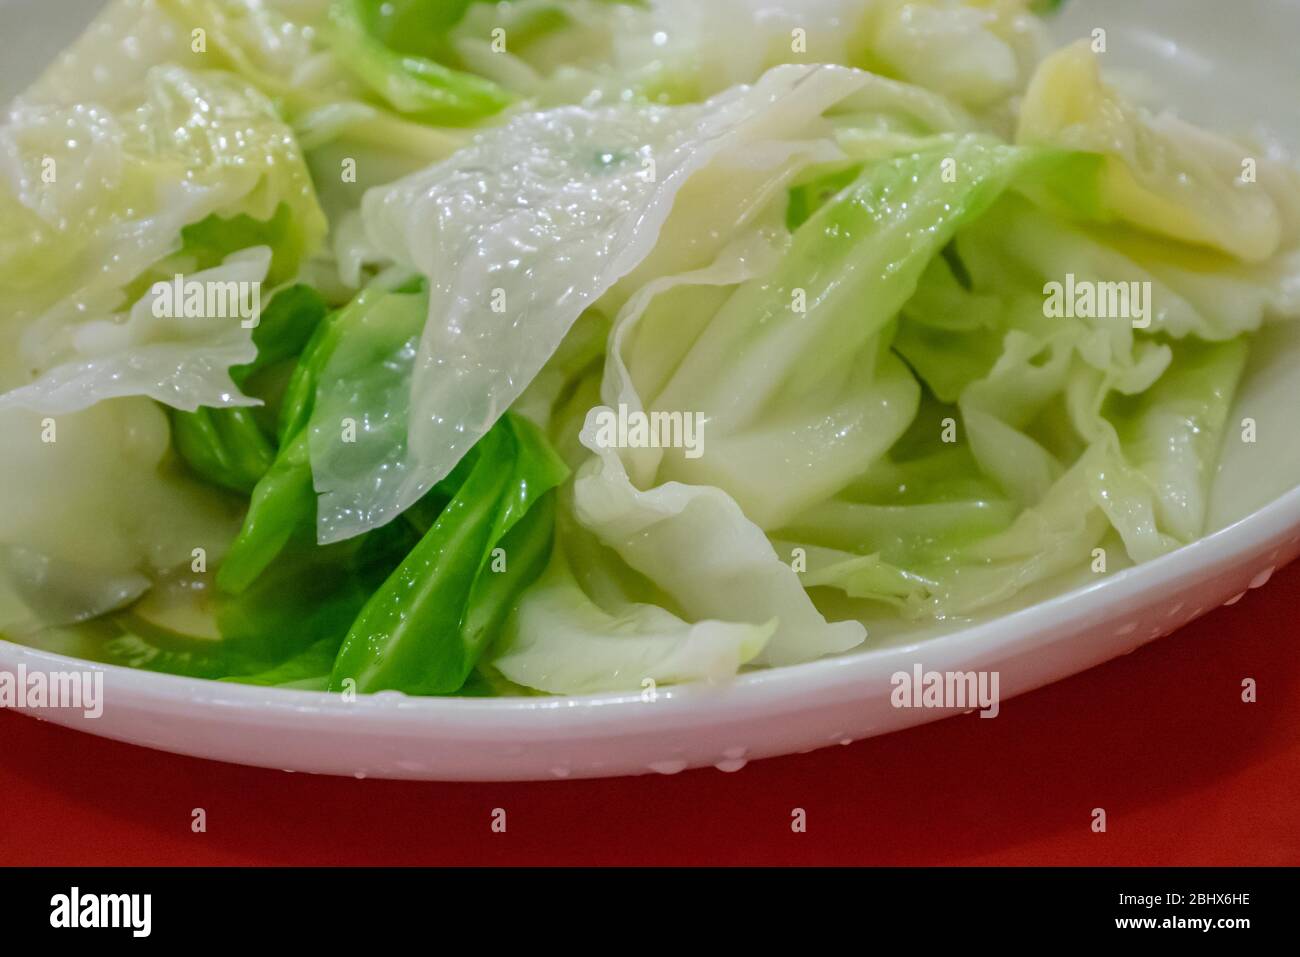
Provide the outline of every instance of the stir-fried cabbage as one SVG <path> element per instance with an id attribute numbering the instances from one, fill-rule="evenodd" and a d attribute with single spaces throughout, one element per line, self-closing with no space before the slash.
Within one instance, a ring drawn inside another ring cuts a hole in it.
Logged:
<path id="1" fill-rule="evenodd" d="M 0 361 L 0 487 L 27 503 L 0 521 L 0 627 L 38 644 L 86 634 L 81 653 L 136 668 L 318 690 L 436 694 L 637 692 L 664 682 L 724 681 L 746 668 L 800 663 L 872 643 L 867 622 L 909 627 L 981 613 L 1077 569 L 1154 560 L 1202 536 L 1217 463 L 1256 330 L 1300 314 L 1300 173 L 1281 159 L 1131 102 L 1110 86 L 1086 41 L 1050 54 L 1031 0 L 512 0 L 118 0 L 9 110 L 0 134 L 0 321 L 14 346 Z M 259 290 L 262 322 L 156 309 L 170 279 Z"/>

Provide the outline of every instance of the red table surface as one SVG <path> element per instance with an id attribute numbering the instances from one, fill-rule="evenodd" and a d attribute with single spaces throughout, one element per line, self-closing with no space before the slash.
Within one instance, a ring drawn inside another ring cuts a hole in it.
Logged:
<path id="1" fill-rule="evenodd" d="M 1267 586 L 1128 656 L 1004 704 L 996 721 L 968 715 L 845 747 L 757 762 L 732 775 L 708 768 L 674 776 L 514 784 L 452 784 L 339 779 L 240 767 L 170 755 L 99 739 L 9 713 L 0 714 L 0 863 L 14 865 L 487 864 L 945 864 L 1300 865 L 1300 658 L 1296 652 L 1300 562 L 1278 572 Z M 207 810 L 207 833 L 191 831 L 192 809 Z M 506 809 L 506 833 L 491 831 L 493 808 Z M 1091 812 L 1106 808 L 1107 832 L 1093 833 Z M 1258 702 L 1242 702 L 1244 678 L 1257 681 Z M 794 808 L 806 810 L 807 833 L 791 831 Z"/>

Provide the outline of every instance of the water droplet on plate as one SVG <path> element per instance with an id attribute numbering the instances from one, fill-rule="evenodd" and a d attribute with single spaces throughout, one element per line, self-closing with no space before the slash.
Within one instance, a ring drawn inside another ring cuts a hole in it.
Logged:
<path id="1" fill-rule="evenodd" d="M 687 761 L 680 759 L 667 760 L 652 762 L 648 765 L 649 769 L 659 774 L 670 775 L 676 774 L 684 770 L 687 766 Z"/>

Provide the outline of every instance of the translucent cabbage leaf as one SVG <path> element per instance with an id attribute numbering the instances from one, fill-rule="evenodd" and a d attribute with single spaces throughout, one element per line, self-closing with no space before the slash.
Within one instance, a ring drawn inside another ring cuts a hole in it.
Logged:
<path id="1" fill-rule="evenodd" d="M 762 528 L 776 527 L 810 505 L 834 493 L 871 465 L 902 435 L 915 414 L 919 396 L 913 377 L 879 337 L 914 292 L 926 266 L 962 225 L 983 213 L 1034 157 L 978 136 L 947 143 L 945 149 L 874 163 L 795 232 L 791 245 L 774 269 L 737 287 L 692 342 L 668 380 L 645 398 L 648 410 L 692 411 L 706 422 L 706 452 L 692 457 L 677 448 L 664 453 L 661 477 L 726 489 Z M 661 347 L 642 334 L 637 348 L 653 352 Z M 679 332 L 665 323 L 664 334 L 675 337 Z"/>
<path id="2" fill-rule="evenodd" d="M 669 482 L 644 491 L 634 486 L 616 450 L 599 446 L 593 417 L 589 417 L 581 441 L 596 454 L 577 474 L 574 485 L 574 509 L 577 520 L 634 569 L 664 592 L 689 621 L 739 622 L 759 626 L 776 621 L 776 629 L 756 660 L 760 663 L 783 664 L 805 661 L 858 646 L 865 638 L 865 629 L 857 621 L 828 623 L 813 606 L 792 568 L 777 555 L 768 540 L 726 492 L 717 488 Z"/>
<path id="3" fill-rule="evenodd" d="M 421 292 L 393 292 L 373 287 L 358 295 L 348 306 L 324 320 L 302 350 L 287 387 L 282 407 L 277 455 L 254 488 L 244 524 L 218 574 L 217 583 L 225 592 L 238 594 L 252 585 L 294 537 L 314 539 L 316 511 L 310 453 L 312 442 L 350 445 L 357 425 L 353 415 L 359 394 L 373 397 L 379 407 L 385 407 L 389 393 L 407 380 L 400 364 L 402 355 L 410 356 L 424 319 L 426 298 Z M 373 440 L 373 431 L 358 432 L 358 456 L 365 457 L 366 440 Z"/>
<path id="4" fill-rule="evenodd" d="M 514 0 L 507 4 L 474 4 L 451 34 L 458 53 L 471 67 L 526 96 L 538 96 L 545 102 L 615 102 L 632 97 L 651 102 L 696 102 L 737 84 L 752 82 L 766 70 L 781 64 L 835 63 L 865 68 L 918 83 L 976 107 L 1000 106 L 1022 88 L 1042 45 L 1042 34 L 1026 0 L 804 0 L 797 4 L 778 4 L 765 0 L 630 0 L 626 4 L 595 0 Z M 496 28 L 507 38 L 505 51 L 489 42 Z"/>
<path id="5" fill-rule="evenodd" d="M 125 320 L 106 318 L 81 322 L 69 335 L 70 345 L 59 363 L 32 382 L 0 395 L 0 407 L 23 407 L 54 414 L 79 411 L 109 398 L 142 395 L 190 413 L 200 407 L 252 406 L 260 401 L 242 394 L 231 377 L 230 368 L 254 361 L 257 350 L 251 339 L 251 322 L 240 315 L 207 314 L 207 308 L 195 315 L 175 316 L 170 305 L 156 308 L 163 295 L 175 298 L 153 288 L 132 307 Z M 232 255 L 220 266 L 185 277 L 203 289 L 231 284 L 247 289 L 261 286 L 270 262 L 270 250 L 259 247 Z M 240 299 L 237 292 L 227 303 Z"/>
<path id="6" fill-rule="evenodd" d="M 698 171 L 723 160 L 769 171 L 789 168 L 807 154 L 789 144 L 821 129 L 820 113 L 860 85 L 856 74 L 842 69 L 789 67 L 772 71 L 752 88 L 739 88 L 699 107 L 564 109 L 521 115 L 429 170 L 367 195 L 362 212 L 375 247 L 430 278 L 430 312 L 410 381 L 409 436 L 363 474 L 347 463 L 316 459 L 313 464 L 321 496 L 320 539 L 332 542 L 389 520 L 440 479 L 512 403 L 549 358 L 580 313 L 650 255 L 679 192 Z M 731 202 L 710 207 L 708 215 L 735 228 L 764 196 L 728 196 Z"/>
<path id="7" fill-rule="evenodd" d="M 864 66 L 934 90 L 970 107 L 987 109 L 998 105 L 1021 91 L 1043 48 L 1043 35 L 1027 1 L 993 2 L 974 0 L 881 0 L 863 5 L 868 9 Z"/>
<path id="8" fill-rule="evenodd" d="M 431 58 L 395 49 L 384 40 L 395 43 L 400 35 L 394 12 L 395 5 L 426 14 L 420 18 L 426 34 L 437 25 L 437 16 L 454 19 L 456 6 L 463 9 L 463 4 L 382 4 L 365 0 L 335 0 L 331 6 L 329 43 L 339 62 L 396 111 L 433 123 L 462 124 L 476 121 L 504 109 L 513 99 L 505 90 L 488 80 L 451 68 Z M 402 37 L 409 42 L 411 34 Z"/>
<path id="9" fill-rule="evenodd" d="M 225 292 L 234 281 L 241 305 L 251 304 L 273 261 L 283 275 L 320 243 L 326 229 L 301 153 L 269 103 L 255 90 L 230 76 L 157 66 L 146 75 L 146 100 L 133 109 L 111 111 L 94 106 L 16 106 L 0 133 L 0 149 L 8 158 L 6 183 L 0 184 L 0 277 L 9 291 L 0 321 L 14 331 L 18 344 L 3 382 L 10 387 L 30 383 L 2 401 L 55 411 L 70 411 L 116 395 L 146 394 L 179 408 L 249 404 L 229 380 L 228 368 L 253 359 L 250 331 L 257 318 L 244 315 L 167 319 L 174 309 L 155 310 L 155 280 L 173 280 L 158 269 L 163 263 L 179 272 L 202 265 L 194 256 L 183 257 L 186 227 L 193 226 L 194 251 L 212 267 L 187 278 Z M 221 258 L 234 237 L 274 241 L 276 249 L 261 245 Z"/>
<path id="10" fill-rule="evenodd" d="M 1046 58 L 1031 81 L 1021 107 L 1017 139 L 1021 143 L 1050 144 L 1099 153 L 1106 157 L 1103 196 L 1111 216 L 1162 236 L 1215 249 L 1247 262 L 1261 262 L 1300 239 L 1300 173 L 1265 157 L 1253 158 L 1249 149 L 1231 140 L 1199 129 L 1169 114 L 1154 115 L 1126 100 L 1102 81 L 1098 61 L 1084 40 Z"/>
<path id="11" fill-rule="evenodd" d="M 35 617 L 47 624 L 79 620 L 104 613 L 139 596 L 157 576 L 179 567 L 190 569 L 197 549 L 214 564 L 224 555 L 239 521 L 238 505 L 227 496 L 200 483 L 180 469 L 168 453 L 169 438 L 167 418 L 155 403 L 136 397 L 100 402 L 84 411 L 53 417 L 15 408 L 0 410 L 0 490 L 24 506 L 5 509 L 0 520 L 0 546 L 8 549 L 5 567 Z"/>
<path id="12" fill-rule="evenodd" d="M 143 95 L 149 70 L 159 65 L 176 65 L 192 71 L 219 70 L 235 74 L 273 100 L 284 121 L 292 127 L 302 148 L 314 154 L 324 146 L 338 146 L 327 155 L 313 157 L 313 165 L 330 173 L 320 180 L 325 208 L 335 207 L 340 197 L 349 196 L 354 207 L 365 181 L 387 182 L 451 153 L 460 139 L 454 132 L 400 116 L 346 67 L 329 43 L 331 0 L 111 0 L 83 34 L 22 97 L 27 103 L 68 106 L 90 102 L 114 109 L 133 106 Z M 355 183 L 339 183 L 339 164 L 345 156 L 354 160 L 360 173 Z"/>
<path id="13" fill-rule="evenodd" d="M 776 629 L 776 622 L 756 624 L 709 620 L 688 622 L 657 605 L 648 603 L 622 603 L 609 610 L 600 606 L 583 591 L 564 558 L 558 554 L 544 575 L 524 594 L 493 660 L 493 666 L 514 683 L 555 694 L 576 694 L 609 691 L 641 691 L 654 685 L 701 680 L 719 682 L 730 680 L 743 665 L 755 660 Z"/>
<path id="14" fill-rule="evenodd" d="M 315 85 L 318 94 L 336 83 L 320 51 L 319 34 L 326 23 L 329 0 L 155 0 L 182 28 L 192 52 L 196 42 L 193 31 L 202 30 L 202 49 L 200 56 L 208 66 L 237 73 L 255 84 L 268 95 L 279 96 L 301 90 L 310 82 Z"/>
<path id="15" fill-rule="evenodd" d="M 214 213 L 270 221 L 285 203 L 299 249 L 309 249 L 321 241 L 325 227 L 301 153 L 272 106 L 256 89 L 228 75 L 163 66 L 148 71 L 142 100 L 116 111 L 95 105 L 94 100 L 72 105 L 30 105 L 18 100 L 0 131 L 0 152 L 5 158 L 0 194 L 0 278 L 11 292 L 4 308 L 32 317 L 59 303 L 59 319 L 76 305 L 103 312 L 107 300 L 154 264 L 182 248 L 181 229 Z"/>
<path id="16" fill-rule="evenodd" d="M 903 315 L 895 345 L 943 400 L 926 400 L 908 435 L 885 460 L 833 498 L 810 508 L 778 533 L 781 551 L 802 549 L 804 585 L 835 587 L 854 597 L 894 605 L 910 617 L 968 615 L 1066 570 L 1096 563 L 1095 552 L 1113 528 L 1131 561 L 1147 561 L 1203 534 L 1208 489 L 1247 347 L 1239 335 L 1218 343 L 1191 338 L 1198 329 L 1175 325 L 1186 338 L 1165 342 L 1130 318 L 1045 316 L 1041 266 L 1050 255 L 1017 238 L 1017 221 L 1033 220 L 1039 240 L 1076 234 L 1018 199 L 1007 199 L 957 238 L 952 257 L 933 261 Z M 955 367 L 937 371 L 944 338 L 966 356 Z M 1081 257 L 1055 259 L 1095 278 Z M 981 340 L 986 346 L 972 357 L 969 344 Z"/>

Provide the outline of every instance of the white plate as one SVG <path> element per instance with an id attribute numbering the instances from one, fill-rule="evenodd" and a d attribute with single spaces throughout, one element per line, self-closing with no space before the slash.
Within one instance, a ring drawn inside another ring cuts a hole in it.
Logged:
<path id="1" fill-rule="evenodd" d="M 926 670 L 998 671 L 1003 700 L 1124 654 L 1265 582 L 1276 568 L 1300 554 L 1300 433 L 1293 419 L 1300 408 L 1300 324 L 1273 326 L 1259 339 L 1234 420 L 1255 417 L 1260 441 L 1248 446 L 1230 435 L 1212 503 L 1211 536 L 1159 560 L 1111 575 L 1014 613 L 920 641 L 906 635 L 843 657 L 743 676 L 729 686 L 663 688 L 654 700 L 618 695 L 512 699 L 420 699 L 384 694 L 348 703 L 333 695 L 232 685 L 98 666 L 0 641 L 0 670 L 103 670 L 106 708 L 97 720 L 70 709 L 41 712 L 42 717 L 99 735 L 170 751 L 240 763 L 322 773 L 457 780 L 543 779 L 675 771 L 710 764 L 732 771 L 749 760 L 841 743 L 937 719 L 949 712 L 892 708 L 890 676 L 920 663 Z M 1239 133 L 1262 123 L 1300 154 L 1300 68 L 1294 50 L 1300 35 L 1300 0 L 1145 0 L 1072 0 L 1057 27 L 1062 39 L 1107 29 L 1111 69 L 1138 69 L 1155 81 L 1161 99 L 1195 120 Z M 17 92 L 72 35 L 96 3 L 85 0 L 0 0 L 0 96 Z"/>

